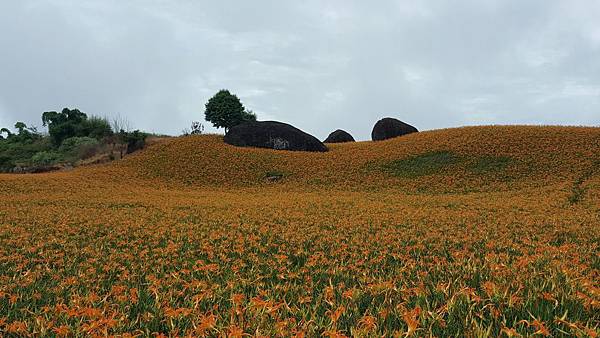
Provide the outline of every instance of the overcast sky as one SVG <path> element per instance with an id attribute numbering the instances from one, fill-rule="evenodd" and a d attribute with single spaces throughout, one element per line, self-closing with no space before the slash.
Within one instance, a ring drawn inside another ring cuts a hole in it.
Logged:
<path id="1" fill-rule="evenodd" d="M 600 1 L 554 0 L 389 1 L 309 0 L 302 1 L 232 0 L 210 1 L 188 0 L 143 1 L 127 0 L 1 0 L 0 11 L 0 126 L 13 125 L 17 119 L 40 126 L 41 112 L 75 106 L 90 115 L 126 117 L 134 128 L 176 135 L 193 120 L 203 120 L 205 102 L 218 90 L 225 87 L 238 95 L 246 107 L 257 113 L 259 119 L 286 121 L 322 139 L 337 128 L 346 129 L 360 139 L 369 139 L 372 126 L 381 117 L 394 116 L 422 130 L 480 124 L 543 124 L 600 125 Z"/>

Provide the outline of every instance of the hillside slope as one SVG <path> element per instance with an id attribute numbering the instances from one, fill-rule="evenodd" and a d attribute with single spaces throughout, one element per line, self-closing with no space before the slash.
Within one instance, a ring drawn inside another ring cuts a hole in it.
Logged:
<path id="1" fill-rule="evenodd" d="M 600 158 L 600 128 L 576 127 L 489 126 L 485 127 L 469 127 L 423 132 L 381 142 L 363 142 L 329 145 L 330 151 L 326 153 L 284 152 L 262 149 L 240 148 L 224 144 L 221 136 L 211 135 L 176 138 L 156 145 L 115 165 L 127 175 L 177 184 L 196 186 L 218 186 L 222 187 L 259 186 L 273 183 L 268 176 L 283 176 L 276 184 L 307 188 L 332 187 L 355 190 L 389 188 L 407 191 L 469 191 L 545 185 L 559 182 L 574 181 L 581 177 L 595 174 L 594 165 Z"/>
<path id="2" fill-rule="evenodd" d="M 540 127 L 472 127 L 425 132 L 387 141 L 332 145 L 329 153 L 300 153 L 231 147 L 223 143 L 220 135 L 166 139 L 120 161 L 61 172 L 31 175 L 0 175 L 0 331 L 15 337 L 48 335 L 101 336 L 131 333 L 146 336 L 224 336 L 236 334 L 272 336 L 406 336 L 411 329 L 416 336 L 467 337 L 532 336 L 543 332 L 548 336 L 598 336 L 600 325 L 600 128 Z M 279 181 L 265 178 L 284 174 Z"/>

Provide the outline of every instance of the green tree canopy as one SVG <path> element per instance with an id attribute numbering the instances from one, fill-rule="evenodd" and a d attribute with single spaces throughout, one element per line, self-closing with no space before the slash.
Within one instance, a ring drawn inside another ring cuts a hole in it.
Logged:
<path id="1" fill-rule="evenodd" d="M 10 130 L 6 128 L 1 128 L 0 131 L 0 139 L 4 139 L 5 137 L 1 134 L 5 134 L 7 135 L 6 138 L 9 138 L 12 134 Z"/>
<path id="2" fill-rule="evenodd" d="M 8 128 L 0 128 L 0 140 L 6 140 L 12 143 L 19 142 L 23 142 L 27 143 L 41 138 L 41 134 L 37 130 L 35 127 L 28 127 L 25 123 L 21 122 L 16 122 L 14 127 L 17 131 L 16 133 L 12 133 Z M 6 137 L 2 136 L 6 133 Z"/>
<path id="3" fill-rule="evenodd" d="M 253 113 L 245 110 L 244 106 L 236 95 L 232 94 L 227 90 L 223 89 L 214 95 L 205 105 L 205 119 L 213 124 L 214 127 L 219 128 L 225 128 L 226 133 L 231 127 L 244 122 L 256 120 L 256 115 Z"/>
<path id="4" fill-rule="evenodd" d="M 20 134 L 27 132 L 27 125 L 25 123 L 21 122 L 17 122 L 15 125 L 15 127 L 18 131 L 19 135 Z"/>
<path id="5" fill-rule="evenodd" d="M 89 119 L 86 114 L 77 109 L 72 109 L 64 108 L 60 113 L 53 111 L 43 113 L 42 120 L 44 126 L 48 126 L 48 130 L 54 144 L 58 147 L 66 138 L 77 137 L 93 137 L 98 139 L 112 134 L 112 130 L 107 120 L 101 118 L 93 117 Z"/>

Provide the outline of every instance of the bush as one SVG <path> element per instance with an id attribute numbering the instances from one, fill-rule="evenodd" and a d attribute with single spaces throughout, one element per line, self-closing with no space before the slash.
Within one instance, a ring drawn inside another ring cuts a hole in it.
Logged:
<path id="1" fill-rule="evenodd" d="M 61 161 L 62 159 L 61 155 L 57 152 L 51 151 L 42 151 L 37 153 L 31 157 L 31 162 L 33 165 L 40 166 L 45 166 L 55 164 Z"/>
<path id="2" fill-rule="evenodd" d="M 4 140 L 0 141 L 0 157 L 2 157 L 2 164 L 0 164 L 0 171 L 5 172 L 9 171 L 17 166 L 26 166 L 30 164 L 32 156 L 39 152 L 52 150 L 52 145 L 51 140 L 47 137 L 43 137 L 36 140 L 28 140 L 24 142 L 15 142 L 16 138 L 11 138 L 11 140 Z"/>
<path id="3" fill-rule="evenodd" d="M 90 137 L 72 137 L 64 140 L 59 148 L 59 152 L 65 155 L 65 156 L 73 161 L 80 159 L 85 159 L 95 155 L 101 143 L 97 139 Z"/>
<path id="4" fill-rule="evenodd" d="M 93 116 L 86 120 L 83 124 L 82 128 L 83 130 L 83 134 L 96 139 L 99 140 L 105 137 L 112 135 L 113 133 L 112 129 L 109 122 L 106 118 L 96 117 L 98 116 Z"/>
<path id="5" fill-rule="evenodd" d="M 63 141 L 61 146 L 59 147 L 59 151 L 63 153 L 69 153 L 78 150 L 82 146 L 94 145 L 98 145 L 100 143 L 97 139 L 90 137 L 73 137 L 67 139 Z"/>
<path id="6" fill-rule="evenodd" d="M 122 131 L 119 134 L 120 141 L 127 144 L 127 154 L 130 154 L 141 149 L 145 146 L 145 141 L 149 134 L 138 131 L 140 130 L 136 130 L 132 132 L 128 132 Z"/>

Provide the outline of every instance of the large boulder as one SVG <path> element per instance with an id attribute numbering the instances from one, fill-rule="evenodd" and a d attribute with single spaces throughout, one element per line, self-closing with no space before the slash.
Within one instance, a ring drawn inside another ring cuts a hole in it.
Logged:
<path id="1" fill-rule="evenodd" d="M 351 142 L 355 142 L 355 139 L 347 132 L 343 130 L 338 129 L 330 134 L 329 135 L 324 141 L 324 143 L 338 143 Z"/>
<path id="2" fill-rule="evenodd" d="M 376 123 L 372 131 L 372 140 L 377 141 L 384 140 L 416 132 L 419 132 L 416 128 L 397 119 L 393 118 L 383 118 Z"/>
<path id="3" fill-rule="evenodd" d="M 304 151 L 324 152 L 328 150 L 326 146 L 313 136 L 306 133 L 288 124 L 272 121 L 252 121 L 240 124 L 231 128 L 224 137 L 225 142 L 232 145 L 246 147 L 254 147 L 267 148 L 281 150 Z"/>

